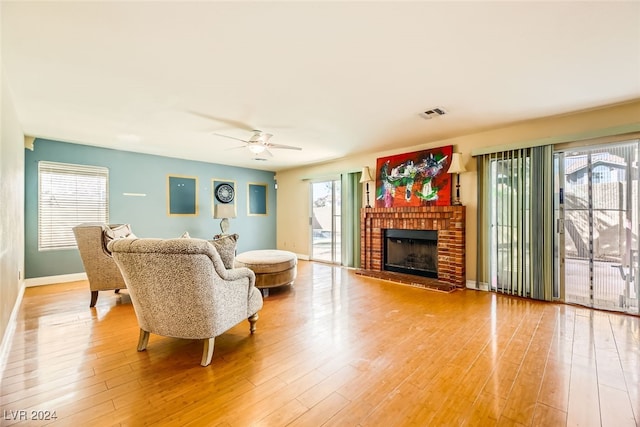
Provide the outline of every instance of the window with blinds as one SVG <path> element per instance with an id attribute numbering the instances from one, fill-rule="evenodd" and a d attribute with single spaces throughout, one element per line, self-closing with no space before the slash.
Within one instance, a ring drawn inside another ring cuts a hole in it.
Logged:
<path id="1" fill-rule="evenodd" d="M 38 165 L 39 184 L 38 217 L 38 250 L 71 249 L 77 247 L 72 228 L 77 225 L 84 222 L 101 222 L 108 223 L 109 219 L 109 172 L 107 168 L 94 166 L 69 164 L 40 161 Z"/>

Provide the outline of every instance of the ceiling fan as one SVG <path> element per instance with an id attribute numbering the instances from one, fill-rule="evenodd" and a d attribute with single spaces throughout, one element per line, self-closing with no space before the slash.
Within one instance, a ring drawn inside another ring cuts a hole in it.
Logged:
<path id="1" fill-rule="evenodd" d="M 243 139 L 219 133 L 212 133 L 215 135 L 244 142 L 245 146 L 234 147 L 230 149 L 247 148 L 255 155 L 257 160 L 267 160 L 259 156 L 263 154 L 272 157 L 274 156 L 268 149 L 276 149 L 303 150 L 299 147 L 270 143 L 269 140 L 273 135 L 256 129 L 248 124 L 241 121 L 202 113 L 195 111 L 187 110 L 188 113 L 207 119 L 227 124 L 235 128 L 246 130 L 251 132 L 251 136 L 247 139 Z"/>
<path id="2" fill-rule="evenodd" d="M 270 138 L 274 135 L 258 130 L 253 129 L 251 136 L 247 139 L 242 139 L 227 135 L 216 133 L 212 133 L 215 135 L 244 142 L 246 146 L 234 147 L 232 149 L 242 148 L 247 147 L 255 156 L 265 154 L 273 158 L 273 154 L 268 149 L 276 149 L 303 150 L 299 147 L 280 144 L 276 144 L 269 142 Z"/>

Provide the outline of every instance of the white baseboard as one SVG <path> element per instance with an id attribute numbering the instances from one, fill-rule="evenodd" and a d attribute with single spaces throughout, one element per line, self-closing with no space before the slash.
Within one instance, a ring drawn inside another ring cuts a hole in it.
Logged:
<path id="1" fill-rule="evenodd" d="M 9 348 L 13 338 L 16 327 L 16 320 L 21 304 L 24 295 L 25 285 L 24 281 L 20 281 L 19 286 L 19 291 L 6 328 L 0 344 L 0 375 L 4 372 L 9 354 Z"/>
<path id="2" fill-rule="evenodd" d="M 302 254 L 297 254 L 296 252 L 296 257 L 301 260 L 309 261 L 309 259 L 310 259 L 308 255 Z"/>
<path id="3" fill-rule="evenodd" d="M 77 273 L 54 276 L 41 277 L 26 279 L 25 282 L 25 287 L 31 287 L 38 286 L 77 281 L 87 280 L 87 276 L 85 272 L 81 273 Z"/>

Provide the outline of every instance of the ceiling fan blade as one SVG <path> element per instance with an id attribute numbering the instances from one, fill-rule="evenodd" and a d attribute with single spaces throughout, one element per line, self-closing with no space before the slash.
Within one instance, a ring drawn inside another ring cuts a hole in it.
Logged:
<path id="1" fill-rule="evenodd" d="M 227 148 L 223 151 L 230 151 L 239 149 L 243 149 L 246 148 L 246 145 L 242 145 L 244 146 L 239 146 Z"/>
<path id="2" fill-rule="evenodd" d="M 263 153 L 268 155 L 269 157 L 273 157 L 273 155 L 269 150 L 265 148 L 265 151 L 264 149 Z"/>
<path id="3" fill-rule="evenodd" d="M 250 125 L 240 121 L 217 116 L 209 115 L 201 113 L 195 111 L 187 110 L 188 113 L 210 120 L 216 121 L 227 124 L 235 128 L 243 129 L 244 130 L 253 131 L 254 127 Z"/>
<path id="4" fill-rule="evenodd" d="M 238 138 L 222 134 L 216 133 L 211 133 L 214 135 L 227 138 L 236 140 L 247 143 L 249 141 Z"/>
<path id="5" fill-rule="evenodd" d="M 271 148 L 284 149 L 297 150 L 299 151 L 303 149 L 299 147 L 285 145 L 279 144 L 269 144 L 267 145 Z"/>

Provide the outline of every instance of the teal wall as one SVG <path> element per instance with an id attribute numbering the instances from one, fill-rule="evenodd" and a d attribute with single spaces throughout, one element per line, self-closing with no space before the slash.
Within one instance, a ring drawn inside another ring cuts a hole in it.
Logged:
<path id="1" fill-rule="evenodd" d="M 276 248 L 276 200 L 273 172 L 121 151 L 41 139 L 36 139 L 34 151 L 25 150 L 25 278 L 32 278 L 84 272 L 78 250 L 38 251 L 37 231 L 38 223 L 38 162 L 42 160 L 49 161 L 107 167 L 109 171 L 110 209 L 110 223 L 130 223 L 133 231 L 138 237 L 172 238 L 181 236 L 187 230 L 191 237 L 211 239 L 213 235 L 220 233 L 219 220 L 213 218 L 211 179 L 235 181 L 237 217 L 230 220 L 230 233 L 239 233 L 238 252 L 256 249 Z M 198 216 L 167 216 L 167 175 L 197 176 Z M 265 183 L 268 187 L 268 216 L 247 216 L 247 189 L 248 183 Z M 146 197 L 126 196 L 122 193 L 144 193 Z"/>

